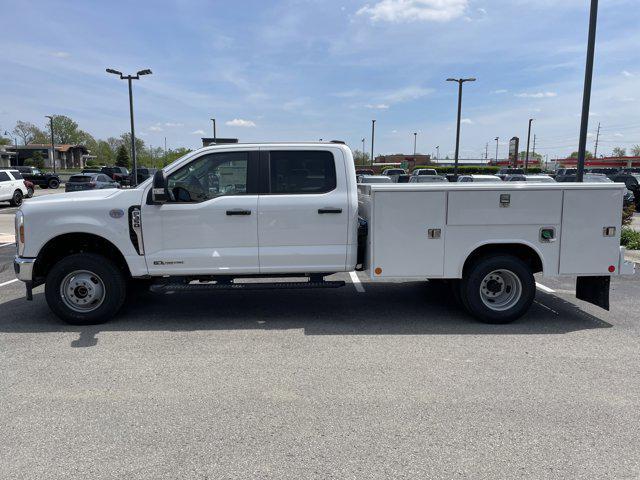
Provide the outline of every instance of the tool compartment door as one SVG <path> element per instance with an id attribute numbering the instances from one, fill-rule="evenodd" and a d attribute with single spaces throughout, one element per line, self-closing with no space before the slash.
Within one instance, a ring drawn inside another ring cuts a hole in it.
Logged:
<path id="1" fill-rule="evenodd" d="M 621 224 L 622 196 L 622 189 L 618 188 L 605 189 L 566 190 L 564 194 L 561 237 L 560 260 L 560 274 L 585 275 L 610 275 L 609 267 L 613 265 L 617 268 L 619 259 L 619 244 Z M 615 233 L 611 236 L 605 236 L 604 229 L 608 227 L 615 227 Z"/>
<path id="2" fill-rule="evenodd" d="M 444 265 L 445 228 L 446 218 L 446 191 L 400 192 L 375 192 L 373 228 L 373 258 L 370 266 L 372 278 L 399 277 L 417 277 L 422 278 L 442 276 Z M 440 229 L 440 238 L 429 238 L 428 229 Z M 379 275 L 375 273 L 377 268 L 383 269 Z"/>

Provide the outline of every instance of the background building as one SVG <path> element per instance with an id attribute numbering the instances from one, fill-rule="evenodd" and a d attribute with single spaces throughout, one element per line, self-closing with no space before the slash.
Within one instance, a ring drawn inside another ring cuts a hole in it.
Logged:
<path id="1" fill-rule="evenodd" d="M 90 158 L 89 151 L 84 145 L 62 144 L 55 146 L 54 155 L 55 167 L 59 169 L 79 169 L 84 168 L 87 159 Z M 38 150 L 44 160 L 46 168 L 52 168 L 50 156 L 51 145 L 47 144 L 29 144 L 21 146 L 6 146 L 7 151 L 14 152 L 14 157 L 11 161 L 11 165 L 16 166 L 16 165 L 23 166 L 27 160 L 30 160 Z"/>

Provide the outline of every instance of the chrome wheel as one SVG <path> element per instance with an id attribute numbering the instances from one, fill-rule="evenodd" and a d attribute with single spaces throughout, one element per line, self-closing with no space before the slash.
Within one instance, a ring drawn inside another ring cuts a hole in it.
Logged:
<path id="1" fill-rule="evenodd" d="M 485 276 L 480 285 L 480 297 L 485 306 L 495 311 L 504 311 L 516 306 L 522 295 L 522 285 L 517 275 L 509 270 L 494 270 Z"/>
<path id="2" fill-rule="evenodd" d="M 80 270 L 69 273 L 63 280 L 60 285 L 60 294 L 64 304 L 69 308 L 77 312 L 86 313 L 96 310 L 103 302 L 105 298 L 105 287 L 101 278 L 92 272 L 84 270 Z"/>

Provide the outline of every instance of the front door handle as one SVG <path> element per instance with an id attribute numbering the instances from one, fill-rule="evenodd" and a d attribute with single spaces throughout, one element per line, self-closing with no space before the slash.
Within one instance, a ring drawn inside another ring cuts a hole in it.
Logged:
<path id="1" fill-rule="evenodd" d="M 342 213 L 342 209 L 340 208 L 335 208 L 328 207 L 324 208 L 318 209 L 318 214 L 338 214 Z"/>
<path id="2" fill-rule="evenodd" d="M 239 209 L 235 209 L 233 210 L 228 210 L 226 211 L 226 215 L 231 216 L 250 215 L 252 211 L 248 210 Z"/>

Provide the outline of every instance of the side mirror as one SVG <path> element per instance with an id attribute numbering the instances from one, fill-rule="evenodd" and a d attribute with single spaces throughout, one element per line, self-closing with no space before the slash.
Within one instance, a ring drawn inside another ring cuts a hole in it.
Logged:
<path id="1" fill-rule="evenodd" d="M 154 203 L 159 204 L 166 203 L 169 199 L 167 188 L 167 181 L 166 176 L 163 170 L 157 170 L 154 175 L 153 179 L 152 194 L 152 199 Z"/>

